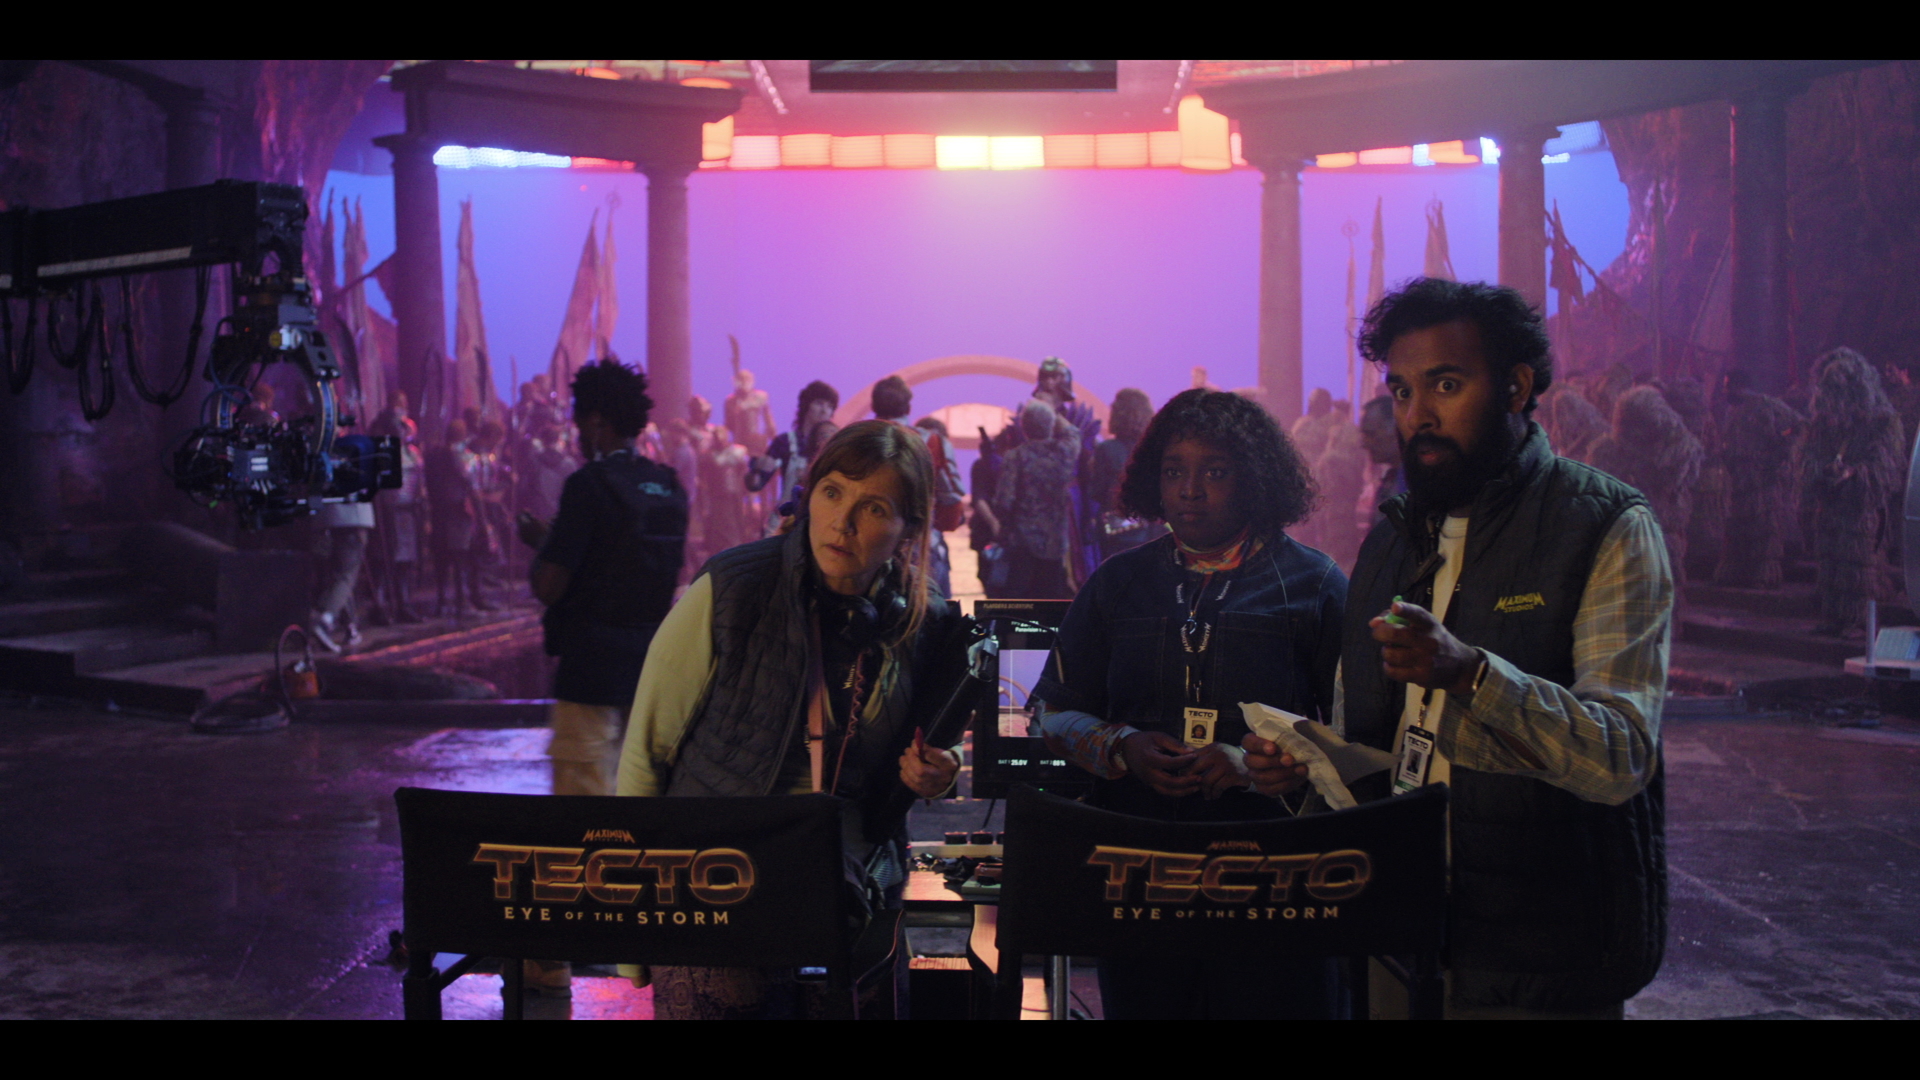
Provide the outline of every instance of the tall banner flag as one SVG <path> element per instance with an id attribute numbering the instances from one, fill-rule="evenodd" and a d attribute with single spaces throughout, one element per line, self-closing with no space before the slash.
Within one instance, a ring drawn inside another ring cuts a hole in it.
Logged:
<path id="1" fill-rule="evenodd" d="M 335 251 L 335 239 L 334 192 L 330 190 L 327 195 L 325 211 L 319 222 L 320 242 L 312 260 L 312 269 L 318 282 L 322 303 L 329 302 L 339 280 L 336 274 Z"/>
<path id="2" fill-rule="evenodd" d="M 1385 294 L 1385 245 L 1383 219 L 1383 197 L 1377 199 L 1372 231 L 1372 248 L 1368 283 L 1367 306 L 1369 312 Z"/>
<path id="3" fill-rule="evenodd" d="M 564 395 L 575 370 L 587 362 L 593 349 L 595 307 L 600 284 L 599 255 L 595 236 L 598 214 L 597 209 L 590 222 L 559 337 L 550 361 L 550 375 L 556 392 Z"/>
<path id="4" fill-rule="evenodd" d="M 354 343 L 363 424 L 370 424 L 387 406 L 387 365 L 394 352 L 392 323 L 372 311 L 367 300 L 365 281 L 369 275 L 363 270 L 368 254 L 363 211 L 357 198 L 351 206 L 342 201 L 342 212 L 345 222 L 342 256 L 345 285 L 341 311 Z M 377 327 L 376 321 L 385 324 L 385 334 Z"/>
<path id="5" fill-rule="evenodd" d="M 1355 337 L 1358 327 L 1355 308 L 1356 290 L 1357 250 L 1354 242 L 1359 230 L 1358 223 L 1349 218 L 1340 228 L 1349 245 L 1349 259 L 1346 276 L 1346 322 L 1344 328 L 1347 359 L 1347 398 L 1352 413 L 1357 417 L 1359 407 L 1363 404 L 1359 399 L 1359 380 Z"/>
<path id="6" fill-rule="evenodd" d="M 614 234 L 614 212 L 622 205 L 618 193 L 614 192 L 608 195 L 608 218 L 599 260 L 598 291 L 594 322 L 594 336 L 598 354 L 603 357 L 612 353 L 611 342 L 619 315 L 619 303 L 617 294 L 616 267 L 617 258 Z"/>
<path id="7" fill-rule="evenodd" d="M 1443 203 L 1436 197 L 1426 205 L 1426 215 L 1428 227 L 1423 272 L 1424 277 L 1453 281 L 1457 279 L 1450 257 L 1450 251 L 1446 228 Z"/>
<path id="8" fill-rule="evenodd" d="M 483 416 L 498 412 L 497 393 L 492 385 L 480 291 L 473 250 L 474 244 L 472 202 L 470 198 L 461 202 L 461 216 L 457 244 L 458 261 L 455 348 L 455 394 L 451 400 L 456 416 L 469 407 L 477 408 Z"/>

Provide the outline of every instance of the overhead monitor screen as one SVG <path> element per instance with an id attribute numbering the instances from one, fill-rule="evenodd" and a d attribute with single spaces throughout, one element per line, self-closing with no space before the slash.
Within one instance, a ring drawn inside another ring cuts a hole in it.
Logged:
<path id="1" fill-rule="evenodd" d="M 810 91 L 815 92 L 1021 92 L 1048 91 L 1117 91 L 1118 60 L 810 60 Z"/>

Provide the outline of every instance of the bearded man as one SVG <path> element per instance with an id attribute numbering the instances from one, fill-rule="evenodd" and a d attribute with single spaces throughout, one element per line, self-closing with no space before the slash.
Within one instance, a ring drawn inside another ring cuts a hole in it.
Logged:
<path id="1" fill-rule="evenodd" d="M 1448 1016 L 1621 1018 L 1625 1000 L 1652 980 L 1664 952 L 1667 898 L 1659 725 L 1665 688 L 1673 588 L 1662 534 L 1641 493 L 1597 470 L 1554 454 L 1531 413 L 1554 374 L 1542 320 L 1513 289 L 1423 278 L 1382 299 L 1367 315 L 1359 347 L 1368 360 L 1385 367 L 1409 491 L 1387 501 L 1358 558 L 1349 591 L 1333 725 L 1346 737 L 1396 754 L 1399 767 L 1358 784 L 1357 797 L 1449 783 L 1451 827 Z M 1294 784 L 1298 769 L 1271 744 L 1249 736 L 1247 762 L 1263 792 Z M 1374 1008 L 1391 1012 L 1385 980 L 1375 979 Z"/>

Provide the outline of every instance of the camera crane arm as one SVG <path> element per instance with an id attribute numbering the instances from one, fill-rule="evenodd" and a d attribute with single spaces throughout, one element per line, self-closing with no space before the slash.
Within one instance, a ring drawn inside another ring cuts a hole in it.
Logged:
<path id="1" fill-rule="evenodd" d="M 255 181 L 222 180 L 212 184 L 55 210 L 17 209 L 0 213 L 0 300 L 23 296 L 31 305 L 95 279 L 175 269 L 230 265 L 234 309 L 219 325 L 204 371 L 213 388 L 214 416 L 191 434 L 176 455 L 176 484 L 195 496 L 236 502 L 243 523 L 251 528 L 291 521 L 325 501 L 366 500 L 376 489 L 400 486 L 398 440 L 354 436 L 344 453 L 335 445 L 340 418 L 333 386 L 342 373 L 319 323 L 303 261 L 308 206 L 297 186 Z M 236 405 L 249 370 L 277 362 L 292 362 L 312 386 L 318 411 L 305 435 L 285 425 L 254 425 L 238 422 Z M 29 336 L 35 320 L 29 306 Z"/>

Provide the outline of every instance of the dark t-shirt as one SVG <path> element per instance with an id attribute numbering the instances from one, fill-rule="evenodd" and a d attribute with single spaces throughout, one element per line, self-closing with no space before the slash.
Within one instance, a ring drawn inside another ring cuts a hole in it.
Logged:
<path id="1" fill-rule="evenodd" d="M 586 704 L 620 706 L 630 705 L 651 636 L 670 608 L 679 567 L 683 561 L 689 502 L 674 470 L 628 451 L 618 451 L 577 469 L 564 483 L 558 515 L 538 558 L 570 571 L 568 591 L 549 609 L 544 621 L 548 652 L 560 658 L 553 691 L 559 699 Z"/>

